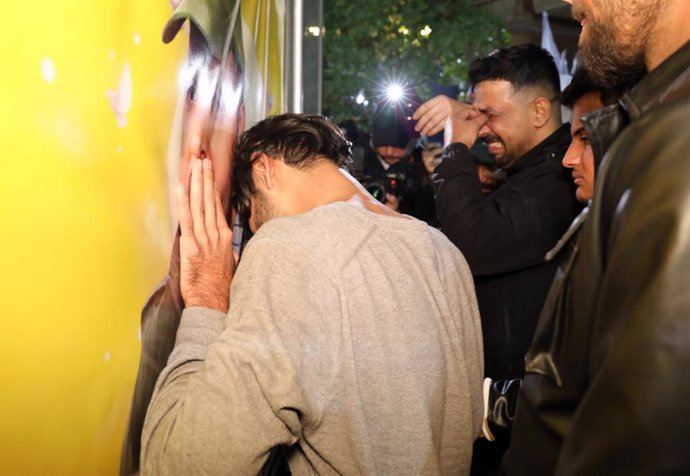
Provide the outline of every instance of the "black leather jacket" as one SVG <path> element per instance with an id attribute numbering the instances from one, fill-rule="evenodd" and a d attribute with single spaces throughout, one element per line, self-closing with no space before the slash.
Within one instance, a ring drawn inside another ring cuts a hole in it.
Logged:
<path id="1" fill-rule="evenodd" d="M 648 75 L 617 106 L 606 108 L 585 121 L 595 150 L 604 150 L 617 135 L 598 171 L 592 207 L 581 234 L 578 251 L 556 292 L 560 295 L 551 311 L 543 313 L 531 348 L 526 358 L 527 370 L 518 403 L 510 451 L 505 455 L 503 471 L 511 475 L 617 475 L 690 474 L 690 313 L 690 93 L 690 43 L 686 45 Z"/>

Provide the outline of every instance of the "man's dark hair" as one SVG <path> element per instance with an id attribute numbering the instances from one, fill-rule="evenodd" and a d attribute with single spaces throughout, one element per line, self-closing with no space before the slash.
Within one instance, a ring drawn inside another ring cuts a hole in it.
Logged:
<path id="1" fill-rule="evenodd" d="M 518 91 L 527 88 L 539 88 L 545 91 L 549 99 L 557 98 L 560 91 L 560 77 L 553 58 L 547 51 L 540 47 L 532 44 L 523 44 L 499 49 L 485 57 L 476 59 L 470 64 L 468 73 L 471 84 L 473 88 L 479 83 L 490 80 L 504 80 L 510 82 L 514 90 Z"/>
<path id="2" fill-rule="evenodd" d="M 564 90 L 561 94 L 561 104 L 572 109 L 579 99 L 585 95 L 593 91 L 601 91 L 601 101 L 605 107 L 613 104 L 622 96 L 623 90 L 615 88 L 603 88 L 594 81 L 585 67 L 581 67 L 576 70 L 573 76 L 571 83 Z"/>
<path id="3" fill-rule="evenodd" d="M 340 167 L 349 169 L 351 162 L 351 144 L 338 126 L 322 116 L 313 114 L 300 114 L 288 113 L 267 118 L 243 133 L 236 146 L 234 158 L 232 181 L 233 203 L 236 210 L 246 219 L 248 215 L 251 195 L 256 191 L 252 173 L 252 164 L 259 154 L 264 153 L 272 158 L 281 158 L 286 165 L 298 168 L 308 168 L 316 162 L 322 160 L 330 160 Z"/>

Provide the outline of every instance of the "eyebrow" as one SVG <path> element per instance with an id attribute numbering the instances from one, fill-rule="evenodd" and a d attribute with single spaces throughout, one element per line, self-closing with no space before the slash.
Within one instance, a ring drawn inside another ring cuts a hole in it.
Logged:
<path id="1" fill-rule="evenodd" d="M 581 126 L 575 131 L 570 135 L 574 138 L 581 136 L 584 132 L 584 134 L 588 135 L 588 134 L 584 126 Z"/>
<path id="2" fill-rule="evenodd" d="M 492 108 L 487 106 L 488 107 L 477 107 L 475 106 L 478 111 L 484 114 L 493 115 L 499 115 L 499 112 Z"/>

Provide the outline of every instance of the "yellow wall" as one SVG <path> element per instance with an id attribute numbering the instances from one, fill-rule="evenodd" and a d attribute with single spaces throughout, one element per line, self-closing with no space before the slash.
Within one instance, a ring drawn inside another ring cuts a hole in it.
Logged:
<path id="1" fill-rule="evenodd" d="M 171 11 L 166 0 L 43 1 L 33 2 L 3 2 L 3 23 L 0 33 L 2 70 L 0 82 L 0 475 L 92 475 L 115 474 L 139 355 L 139 312 L 143 302 L 166 270 L 170 243 L 167 215 L 165 159 L 177 85 L 176 76 L 187 43 L 181 37 L 170 45 L 162 45 L 160 32 Z M 105 91 L 116 88 L 126 62 L 131 66 L 133 97 L 125 128 L 118 126 Z"/>

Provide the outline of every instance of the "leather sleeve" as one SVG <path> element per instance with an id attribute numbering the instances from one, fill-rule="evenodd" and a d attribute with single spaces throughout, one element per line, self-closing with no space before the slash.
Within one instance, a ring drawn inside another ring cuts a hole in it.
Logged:
<path id="1" fill-rule="evenodd" d="M 575 273 L 576 294 L 582 296 L 584 303 L 574 302 L 575 318 L 594 317 L 594 325 L 588 365 L 590 382 L 564 440 L 555 475 L 614 474 L 654 475 L 663 474 L 690 474 L 690 412 L 687 407 L 690 400 L 690 216 L 690 140 L 684 128 L 690 111 L 687 100 L 684 108 L 664 108 L 637 121 L 626 130 L 605 159 L 594 197 L 593 222 L 587 226 L 582 250 L 585 266 L 578 266 Z"/>

